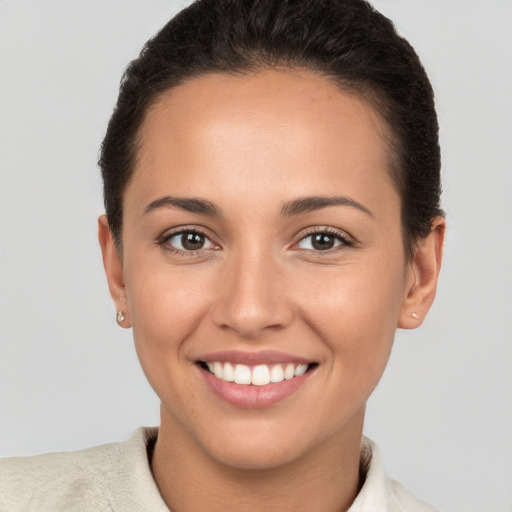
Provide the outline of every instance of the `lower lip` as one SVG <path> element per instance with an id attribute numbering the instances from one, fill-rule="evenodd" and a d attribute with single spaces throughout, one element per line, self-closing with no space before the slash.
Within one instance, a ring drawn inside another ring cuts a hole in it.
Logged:
<path id="1" fill-rule="evenodd" d="M 214 393 L 226 402 L 236 407 L 248 409 L 261 409 L 278 403 L 285 399 L 294 393 L 305 383 L 311 372 L 309 371 L 303 375 L 276 383 L 271 383 L 263 386 L 249 385 L 243 385 L 225 381 L 216 377 L 208 371 L 199 366 L 199 369 L 207 384 Z"/>

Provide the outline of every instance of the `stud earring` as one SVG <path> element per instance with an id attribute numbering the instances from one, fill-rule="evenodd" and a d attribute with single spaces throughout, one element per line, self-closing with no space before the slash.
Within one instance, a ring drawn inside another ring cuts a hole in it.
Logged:
<path id="1" fill-rule="evenodd" d="M 125 319 L 126 317 L 124 311 L 120 310 L 118 312 L 117 310 L 116 319 L 118 324 L 121 325 L 121 324 Z"/>
<path id="2" fill-rule="evenodd" d="M 416 312 L 412 312 L 411 315 L 412 318 L 417 320 L 418 318 L 419 320 L 419 316 Z"/>

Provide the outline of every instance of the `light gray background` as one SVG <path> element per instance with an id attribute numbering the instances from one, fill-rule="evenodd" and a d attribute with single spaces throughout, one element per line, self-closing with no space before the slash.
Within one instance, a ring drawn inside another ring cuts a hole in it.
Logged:
<path id="1" fill-rule="evenodd" d="M 126 438 L 139 424 L 158 424 L 158 401 L 141 374 L 131 341 L 131 333 L 116 326 L 96 240 L 96 218 L 102 212 L 101 185 L 96 163 L 98 148 L 115 100 L 121 71 L 142 45 L 186 1 L 0 0 L 0 456 L 74 449 Z M 445 258 L 437 301 L 425 325 L 416 331 L 400 332 L 386 374 L 369 403 L 366 431 L 381 446 L 387 471 L 418 496 L 448 512 L 511 512 L 512 508 L 512 189 L 512 2 L 508 0 L 375 0 L 374 4 L 393 20 L 419 52 L 434 84 L 440 117 L 445 190 L 444 203 L 449 222 Z"/>

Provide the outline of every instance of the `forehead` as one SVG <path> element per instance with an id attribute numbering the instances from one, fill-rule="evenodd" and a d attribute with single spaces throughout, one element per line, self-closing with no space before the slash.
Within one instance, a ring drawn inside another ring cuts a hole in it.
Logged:
<path id="1" fill-rule="evenodd" d="M 345 195 L 353 195 L 365 188 L 374 188 L 376 181 L 390 185 L 389 170 L 390 159 L 386 124 L 370 104 L 357 95 L 345 92 L 326 78 L 312 72 L 265 71 L 244 75 L 213 74 L 197 78 L 163 93 L 149 110 L 141 128 L 138 161 L 129 189 L 137 191 L 137 195 L 154 195 L 159 187 L 179 190 L 180 194 L 197 195 L 210 190 L 213 183 L 255 198 L 259 193 L 268 194 L 272 184 L 274 189 L 296 195 L 324 194 L 341 180 Z"/>

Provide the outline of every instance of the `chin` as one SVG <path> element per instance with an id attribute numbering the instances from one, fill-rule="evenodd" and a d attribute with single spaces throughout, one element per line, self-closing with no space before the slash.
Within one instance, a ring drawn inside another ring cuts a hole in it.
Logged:
<path id="1" fill-rule="evenodd" d="M 249 440 L 245 439 L 237 440 L 224 443 L 218 446 L 210 447 L 209 451 L 209 455 L 220 464 L 236 469 L 252 471 L 272 470 L 286 465 L 299 458 L 302 454 L 298 452 L 296 443 L 286 443 L 262 439 Z"/>
<path id="2" fill-rule="evenodd" d="M 276 411 L 267 411 L 263 418 L 260 414 L 245 414 L 241 417 L 219 417 L 206 423 L 189 424 L 187 436 L 191 443 L 188 449 L 193 450 L 199 448 L 203 456 L 224 466 L 238 469 L 251 470 L 268 470 L 286 465 L 302 457 L 308 450 L 308 446 L 317 444 L 313 435 L 304 428 L 304 424 L 283 420 Z"/>
<path id="3" fill-rule="evenodd" d="M 256 419 L 246 417 L 242 420 L 231 418 L 231 422 L 222 420 L 218 423 L 210 423 L 208 431 L 197 432 L 196 440 L 202 447 L 203 452 L 218 463 L 233 468 L 258 471 L 276 469 L 298 461 L 317 451 L 322 445 L 330 442 L 341 433 L 338 424 L 331 423 L 319 417 L 314 421 L 309 421 L 301 415 L 300 422 L 295 418 L 282 418 L 275 410 L 270 417 Z"/>

